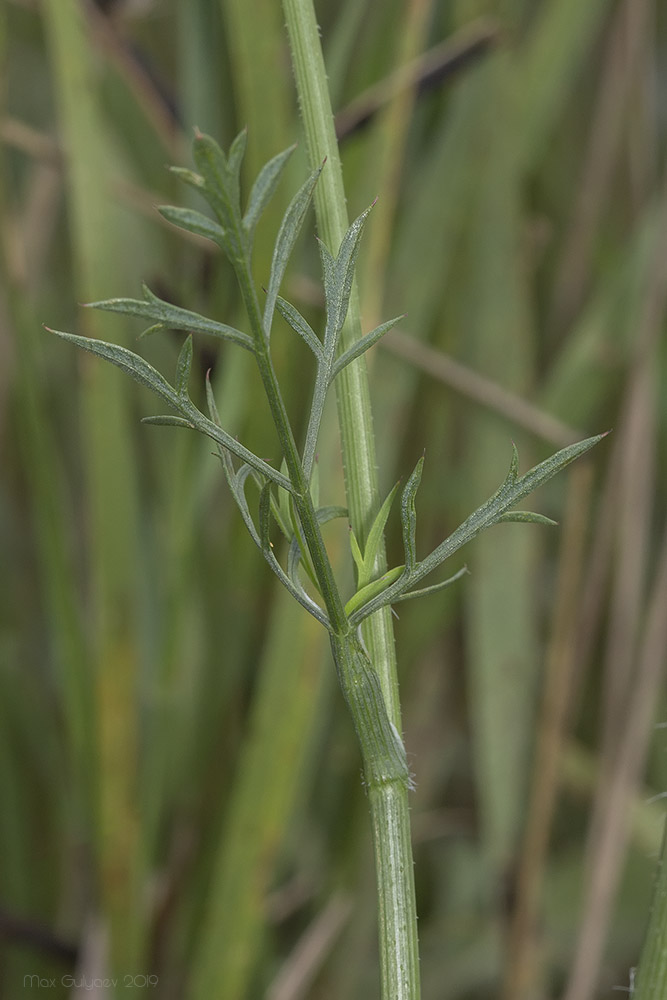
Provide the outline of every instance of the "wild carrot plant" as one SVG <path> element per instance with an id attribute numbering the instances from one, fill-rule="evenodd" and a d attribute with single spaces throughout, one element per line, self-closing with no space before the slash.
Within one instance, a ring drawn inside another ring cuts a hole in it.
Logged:
<path id="1" fill-rule="evenodd" d="M 364 625 L 399 602 L 436 591 L 462 576 L 463 567 L 448 578 L 426 586 L 420 583 L 484 529 L 509 520 L 553 524 L 540 514 L 514 509 L 521 500 L 598 442 L 602 434 L 566 447 L 521 476 L 514 447 L 509 470 L 501 487 L 428 555 L 418 556 L 416 499 L 424 465 L 421 457 L 401 490 L 396 485 L 375 513 L 363 535 L 352 525 L 350 544 L 357 577 L 354 594 L 342 594 L 322 534 L 322 525 L 335 518 L 350 518 L 349 507 L 319 504 L 313 483 L 318 438 L 326 396 L 355 362 L 399 320 L 393 319 L 353 342 L 340 341 L 353 293 L 354 269 L 368 208 L 346 230 L 338 246 L 319 242 L 327 317 L 320 336 L 280 292 L 287 265 L 315 191 L 331 166 L 318 165 L 292 199 L 276 238 L 271 270 L 263 301 L 251 275 L 252 244 L 256 226 L 277 185 L 292 150 L 278 154 L 262 169 L 243 208 L 239 180 L 247 133 L 240 132 L 226 155 L 211 137 L 197 132 L 193 150 L 196 172 L 179 168 L 176 173 L 208 202 L 212 217 L 189 208 L 163 207 L 160 213 L 174 225 L 213 241 L 226 256 L 236 276 L 247 315 L 247 328 L 243 330 L 172 305 L 145 288 L 143 300 L 117 298 L 90 304 L 98 309 L 147 319 L 152 332 L 168 329 L 189 331 L 181 350 L 172 382 L 139 355 L 121 346 L 57 331 L 58 336 L 116 365 L 167 403 L 169 412 L 144 421 L 198 431 L 214 441 L 228 485 L 247 530 L 268 564 L 292 597 L 328 631 L 336 673 L 358 737 L 372 821 L 380 910 L 380 944 L 384 1000 L 415 1000 L 420 995 L 415 904 L 407 802 L 412 780 L 395 711 L 390 711 Z M 221 426 L 212 385 L 206 379 L 207 414 L 193 402 L 189 390 L 193 353 L 192 334 L 202 334 L 225 340 L 254 356 L 282 452 L 282 464 L 272 465 L 252 452 Z M 309 348 L 315 360 L 314 386 L 304 442 L 297 442 L 271 358 L 271 332 L 278 313 Z M 384 529 L 398 492 L 404 555 L 401 564 L 377 571 L 382 558 Z M 281 558 L 280 534 L 285 540 L 285 559 Z M 355 475 L 348 456 L 348 480 Z"/>

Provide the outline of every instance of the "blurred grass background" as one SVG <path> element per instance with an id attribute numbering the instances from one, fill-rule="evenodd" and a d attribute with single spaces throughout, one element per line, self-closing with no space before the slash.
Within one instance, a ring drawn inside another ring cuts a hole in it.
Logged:
<path id="1" fill-rule="evenodd" d="M 132 345 L 140 327 L 79 309 L 78 302 L 139 293 L 141 281 L 177 304 L 238 324 L 243 320 L 229 270 L 203 241 L 186 240 L 158 217 L 154 205 L 191 199 L 164 165 L 188 163 L 194 124 L 227 144 L 245 123 L 250 128 L 245 180 L 300 134 L 280 5 L 273 0 L 97 0 L 8 0 L 1 6 L 0 213 L 0 987 L 7 1000 L 33 994 L 72 995 L 97 977 L 117 977 L 117 989 L 192 1000 L 352 1000 L 377 995 L 375 905 L 368 822 L 356 742 L 336 686 L 323 632 L 281 593 L 246 534 L 206 441 L 139 421 L 156 403 L 118 373 L 48 337 L 41 323 Z M 667 768 L 663 674 L 667 647 L 667 356 L 663 331 L 667 290 L 666 9 L 658 0 L 349 0 L 317 3 L 341 143 L 351 217 L 380 195 L 361 252 L 360 281 L 365 327 L 403 311 L 408 318 L 369 356 L 381 479 L 385 493 L 427 450 L 418 535 L 424 553 L 498 486 L 517 441 L 524 469 L 575 438 L 612 427 L 614 434 L 531 504 L 562 522 L 556 531 L 508 524 L 479 539 L 462 555 L 472 574 L 444 594 L 402 607 L 396 624 L 407 746 L 416 781 L 413 815 L 424 1000 L 594 1000 L 627 983 L 642 943 L 664 814 Z M 211 367 L 223 423 L 259 453 L 276 461 L 276 445 L 247 355 L 197 341 L 198 388 Z M 308 401 L 308 352 L 283 329 L 275 337 L 276 362 L 296 427 L 303 426 Z M 323 303 L 311 225 L 291 268 L 288 295 L 318 326 Z M 301 148 L 258 233 L 254 270 L 265 282 L 279 217 L 306 168 Z M 335 429 L 330 422 L 320 448 L 321 493 L 330 504 L 343 499 Z M 143 354 L 169 374 L 174 367 L 180 336 L 143 341 Z M 350 572 L 345 529 L 327 536 L 344 580 Z M 392 522 L 388 550 L 399 559 L 400 533 Z"/>

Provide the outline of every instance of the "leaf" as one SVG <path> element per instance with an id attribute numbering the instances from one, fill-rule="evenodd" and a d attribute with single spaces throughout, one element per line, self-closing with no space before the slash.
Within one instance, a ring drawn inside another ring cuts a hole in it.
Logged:
<path id="1" fill-rule="evenodd" d="M 267 483 L 260 492 L 259 509 L 259 540 L 262 553 L 276 575 L 296 600 L 326 627 L 330 627 L 328 618 L 322 609 L 306 592 L 298 579 L 298 575 L 285 572 L 276 558 L 270 538 L 270 515 L 272 507 L 271 486 Z"/>
<path id="2" fill-rule="evenodd" d="M 173 415 L 155 415 L 141 418 L 141 423 L 150 425 L 171 426 L 182 427 L 195 430 L 195 424 L 185 418 L 180 417 Z"/>
<path id="3" fill-rule="evenodd" d="M 259 507 L 259 534 L 263 552 L 267 556 L 271 555 L 273 546 L 270 540 L 270 521 L 271 499 L 271 483 L 266 483 L 260 492 Z"/>
<path id="4" fill-rule="evenodd" d="M 349 533 L 351 551 L 357 570 L 357 577 L 361 576 L 364 572 L 364 558 L 352 526 L 350 525 Z"/>
<path id="5" fill-rule="evenodd" d="M 331 381 L 351 362 L 360 356 L 378 341 L 380 340 L 383 335 L 395 326 L 403 319 L 405 314 L 392 319 L 382 324 L 369 333 L 365 335 L 358 340 L 336 360 L 331 373 Z"/>
<path id="6" fill-rule="evenodd" d="M 373 576 L 377 559 L 382 546 L 385 526 L 399 485 L 398 482 L 392 489 L 386 498 L 376 516 L 369 532 L 364 549 L 362 568 L 358 575 L 357 585 L 359 589 L 369 584 Z"/>
<path id="7" fill-rule="evenodd" d="M 141 357 L 123 347 L 101 341 L 47 328 L 49 332 L 103 359 L 108 361 L 128 374 L 136 381 L 155 392 L 175 408 L 179 410 L 181 402 L 175 390 L 156 369 Z"/>
<path id="8" fill-rule="evenodd" d="M 301 538 L 300 532 L 296 530 L 293 535 L 288 552 L 287 571 L 290 579 L 294 585 L 303 589 L 299 576 L 298 569 L 302 563 L 306 573 L 314 587 L 318 589 L 317 578 L 307 548 Z"/>
<path id="9" fill-rule="evenodd" d="M 319 524 L 322 525 L 334 519 L 348 517 L 348 508 L 338 505 L 328 505 L 318 508 L 316 511 L 316 516 Z"/>
<path id="10" fill-rule="evenodd" d="M 346 318 L 353 281 L 360 240 L 364 225 L 373 205 L 370 205 L 351 225 L 343 238 L 335 261 L 324 266 L 325 294 L 327 305 L 327 321 L 324 341 L 326 350 L 333 357 L 338 336 Z M 322 243 L 321 247 L 324 263 L 328 252 Z"/>
<path id="11" fill-rule="evenodd" d="M 176 391 L 180 397 L 188 398 L 188 387 L 192 364 L 193 354 L 193 340 L 191 334 L 185 340 L 178 357 L 175 382 Z"/>
<path id="12" fill-rule="evenodd" d="M 197 413 L 197 417 L 193 419 L 198 430 L 220 444 L 243 461 L 247 463 L 262 476 L 279 486 L 292 492 L 293 488 L 289 480 L 264 460 L 260 458 L 212 421 L 208 419 L 196 409 L 193 404 L 188 402 L 187 412 Z M 182 409 L 185 404 L 181 403 Z"/>
<path id="13" fill-rule="evenodd" d="M 369 583 L 357 591 L 348 601 L 345 606 L 345 613 L 349 616 L 375 598 L 383 595 L 392 584 L 402 577 L 404 572 L 405 566 L 398 566 L 388 571 L 378 579 Z"/>
<path id="14" fill-rule="evenodd" d="M 245 494 L 245 483 L 252 468 L 246 463 L 242 464 L 237 472 L 234 471 L 229 455 L 225 452 L 228 461 L 223 461 L 223 467 L 233 497 L 241 514 L 242 518 L 251 537 L 261 551 L 262 545 L 260 534 L 255 526 Z"/>
<path id="15" fill-rule="evenodd" d="M 167 205 L 162 205 L 157 208 L 160 215 L 173 225 L 196 235 L 210 240 L 220 247 L 224 249 L 226 236 L 225 231 L 220 225 L 203 214 L 195 210 Z"/>
<path id="16" fill-rule="evenodd" d="M 245 495 L 245 484 L 248 476 L 255 471 L 248 463 L 244 463 L 235 474 L 228 453 L 221 447 L 219 453 L 225 475 L 234 499 L 238 507 L 245 525 L 251 537 L 264 556 L 272 570 L 291 595 L 314 617 L 327 628 L 331 627 L 328 617 L 316 602 L 312 600 L 300 585 L 295 585 L 282 568 L 275 555 L 269 539 L 269 514 L 273 506 L 273 499 L 270 494 L 270 484 L 265 484 L 260 493 L 259 523 L 261 528 L 257 531 Z M 212 411 L 217 417 L 217 408 L 211 392 L 210 401 Z"/>
<path id="17" fill-rule="evenodd" d="M 99 357 L 110 362 L 130 375 L 133 379 L 149 388 L 164 399 L 176 410 L 192 422 L 197 430 L 209 437 L 245 462 L 266 478 L 291 492 L 293 488 L 289 480 L 275 469 L 240 443 L 213 421 L 206 418 L 189 399 L 179 396 L 175 389 L 165 380 L 163 376 L 144 359 L 123 347 L 96 340 L 46 328 L 50 332 Z"/>
<path id="18" fill-rule="evenodd" d="M 322 170 L 321 165 L 310 176 L 293 198 L 283 217 L 274 248 L 264 313 L 264 327 L 267 339 L 269 338 L 276 301 L 286 268 L 297 238 L 301 230 L 317 181 Z"/>
<path id="19" fill-rule="evenodd" d="M 589 450 L 607 435 L 604 433 L 581 441 L 562 449 L 530 470 L 523 476 L 518 478 L 518 455 L 514 444 L 512 461 L 508 475 L 498 492 L 472 514 L 424 560 L 417 566 L 413 579 L 418 579 L 430 572 L 484 529 L 498 522 L 505 513 L 538 487 L 544 484 L 573 461 Z"/>
<path id="20" fill-rule="evenodd" d="M 276 302 L 276 307 L 279 313 L 296 333 L 299 334 L 320 361 L 323 357 L 323 350 L 321 342 L 310 326 L 297 309 L 284 299 L 277 295 Z"/>
<path id="21" fill-rule="evenodd" d="M 201 191 L 205 184 L 204 179 L 202 176 L 189 169 L 177 166 L 170 166 L 169 170 L 185 183 L 196 190 Z"/>
<path id="22" fill-rule="evenodd" d="M 289 543 L 291 541 L 294 533 L 291 526 L 292 522 L 292 505 L 290 494 L 284 490 L 279 489 L 277 505 L 278 507 L 278 516 L 275 518 Z M 287 463 L 283 457 L 280 470 L 287 478 Z"/>
<path id="23" fill-rule="evenodd" d="M 110 312 L 135 316 L 139 318 L 154 320 L 164 328 L 202 333 L 235 343 L 254 353 L 254 345 L 251 337 L 232 327 L 212 320 L 193 312 L 175 306 L 157 297 L 144 284 L 143 288 L 144 300 L 117 298 L 87 304 L 88 307 Z"/>
<path id="24" fill-rule="evenodd" d="M 454 553 L 483 530 L 507 518 L 503 516 L 517 503 L 535 489 L 545 483 L 574 460 L 588 451 L 606 436 L 605 432 L 564 448 L 536 466 L 523 476 L 518 478 L 518 455 L 514 444 L 509 473 L 496 493 L 464 521 L 453 533 L 422 561 L 417 563 L 412 571 L 396 581 L 379 594 L 361 604 L 357 603 L 350 615 L 350 624 L 355 627 L 364 619 L 386 605 L 394 603 L 408 592 L 408 588 L 436 568 Z M 531 512 L 513 512 L 522 520 L 526 519 L 521 516 Z"/>
<path id="25" fill-rule="evenodd" d="M 211 419 L 217 426 L 221 426 L 220 418 L 210 378 L 210 372 L 207 372 L 205 382 L 205 389 L 208 408 Z"/>
<path id="26" fill-rule="evenodd" d="M 335 259 L 324 242 L 317 236 L 317 241 L 320 255 L 323 277 L 325 296 L 327 302 L 334 296 L 335 278 Z"/>
<path id="27" fill-rule="evenodd" d="M 139 335 L 137 339 L 140 340 L 146 338 L 155 334 L 163 331 L 168 328 L 164 323 L 158 322 L 143 330 Z"/>
<path id="28" fill-rule="evenodd" d="M 213 209 L 225 233 L 225 250 L 233 264 L 244 260 L 246 248 L 245 232 L 242 228 L 238 184 L 238 179 L 234 178 L 224 154 L 218 144 L 210 136 L 197 132 L 193 146 L 193 155 L 197 166 L 204 180 L 204 186 L 199 189 Z"/>
<path id="29" fill-rule="evenodd" d="M 197 414 L 198 419 L 194 421 L 198 430 L 205 434 L 225 449 L 238 457 L 251 468 L 270 481 L 291 493 L 293 488 L 289 479 L 266 462 L 261 459 L 222 429 L 210 379 L 207 374 L 206 383 L 206 395 L 211 419 L 207 420 L 190 402 L 188 407 Z M 221 453 L 221 459 L 230 476 L 234 475 L 229 456 Z"/>
<path id="30" fill-rule="evenodd" d="M 469 573 L 466 565 L 461 570 L 445 580 L 433 585 L 413 591 L 409 591 L 401 594 L 394 598 L 392 603 L 396 603 L 406 600 L 418 597 L 426 596 L 441 590 L 445 589 Z"/>
<path id="31" fill-rule="evenodd" d="M 297 146 L 293 145 L 275 156 L 264 165 L 254 183 L 243 220 L 244 227 L 249 237 L 252 237 L 259 218 L 273 195 L 287 162 Z"/>
<path id="32" fill-rule="evenodd" d="M 230 199 L 234 208 L 238 208 L 240 215 L 240 172 L 247 145 L 247 128 L 244 127 L 231 144 L 227 158 L 228 181 L 230 190 Z"/>
<path id="33" fill-rule="evenodd" d="M 424 461 L 424 455 L 418 461 L 403 491 L 401 501 L 401 517 L 405 558 L 406 574 L 412 574 L 417 562 L 416 553 L 416 524 L 417 518 L 416 514 L 415 499 L 421 480 Z"/>
<path id="34" fill-rule="evenodd" d="M 558 526 L 558 522 L 544 515 L 527 511 L 511 511 L 500 515 L 497 519 L 496 523 L 507 522 L 532 523 L 548 526 Z"/>

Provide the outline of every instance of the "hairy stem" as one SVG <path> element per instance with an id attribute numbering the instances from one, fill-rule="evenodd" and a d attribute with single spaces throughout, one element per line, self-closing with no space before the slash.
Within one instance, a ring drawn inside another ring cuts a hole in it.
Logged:
<path id="1" fill-rule="evenodd" d="M 415 896 L 409 822 L 407 766 L 404 775 L 387 780 L 376 779 L 372 766 L 367 774 L 378 887 L 382 1000 L 418 1000 L 420 994 Z M 313 168 L 326 158 L 327 163 L 314 195 L 319 233 L 334 254 L 338 249 L 348 224 L 343 181 L 324 64 L 312 0 L 283 0 L 294 68 L 309 155 Z M 378 491 L 372 421 L 365 365 L 362 360 L 351 363 L 337 379 L 337 400 L 346 478 L 347 503 L 355 536 L 364 542 L 378 502 Z M 388 720 L 404 754 L 400 737 L 400 710 L 392 625 L 389 610 L 385 609 L 367 622 L 365 636 L 373 665 L 366 666 L 377 679 L 387 707 Z M 344 693 L 354 717 L 353 698 L 370 678 L 357 675 L 359 650 L 332 637 L 332 647 Z M 344 350 L 361 335 L 358 300 L 353 291 L 339 349 Z M 386 561 L 382 547 L 374 569 L 379 576 L 386 570 Z M 355 719 L 366 770 L 368 752 Z"/>
<path id="2" fill-rule="evenodd" d="M 418 944 L 415 923 L 415 901 L 408 800 L 410 779 L 405 750 L 399 734 L 384 712 L 377 709 L 382 704 L 378 678 L 364 649 L 355 634 L 345 637 L 331 636 L 331 646 L 341 686 L 353 720 L 361 748 L 370 808 L 377 874 L 379 936 L 382 994 L 383 1000 L 419 1000 L 419 967 Z"/>

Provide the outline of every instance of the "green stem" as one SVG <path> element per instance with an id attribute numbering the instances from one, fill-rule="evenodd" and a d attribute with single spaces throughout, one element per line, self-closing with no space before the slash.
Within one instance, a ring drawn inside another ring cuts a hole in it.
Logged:
<path id="1" fill-rule="evenodd" d="M 331 634 L 331 646 L 341 687 L 351 713 L 361 748 L 370 809 L 376 865 L 382 1000 L 419 1000 L 419 961 L 415 914 L 415 899 L 408 802 L 410 779 L 405 751 L 399 734 L 384 712 L 378 677 L 360 641 L 351 633 L 345 638 Z"/>
<path id="2" fill-rule="evenodd" d="M 409 818 L 407 768 L 389 778 L 376 773 L 377 759 L 367 741 L 375 739 L 375 750 L 385 754 L 392 747 L 382 744 L 381 727 L 373 732 L 373 719 L 364 714 L 365 687 L 374 679 L 380 685 L 393 734 L 405 756 L 400 738 L 400 709 L 392 624 L 388 608 L 370 618 L 364 629 L 370 660 L 355 646 L 351 635 L 345 643 L 332 635 L 332 648 L 344 694 L 352 712 L 360 742 L 368 784 L 378 889 L 382 1000 L 418 1000 L 420 995 L 416 912 Z M 348 227 L 343 179 L 321 46 L 312 0 L 282 0 L 311 166 L 327 161 L 314 195 L 319 234 L 335 254 Z M 350 519 L 357 538 L 364 542 L 378 501 L 376 463 L 366 366 L 361 358 L 347 367 L 336 380 L 338 408 Z M 357 296 L 353 291 L 340 347 L 343 351 L 362 334 Z M 382 550 L 374 567 L 378 576 L 386 570 L 386 558 Z M 359 730 L 359 718 L 367 718 L 366 734 Z"/>
<path id="3" fill-rule="evenodd" d="M 379 679 L 360 641 L 350 628 L 321 535 L 308 485 L 272 363 L 255 290 L 247 265 L 236 269 L 253 333 L 258 365 L 294 490 L 293 498 L 333 629 L 330 635 L 332 651 L 343 693 L 350 710 L 362 753 L 365 780 L 368 790 L 377 867 L 382 989 L 383 998 L 399 1000 L 418 1000 L 418 956 L 408 800 L 410 778 L 404 746 L 398 731 L 387 714 Z"/>
<path id="4" fill-rule="evenodd" d="M 332 252 L 336 252 L 348 228 L 348 222 L 341 166 L 318 28 L 311 0 L 282 0 L 292 53 L 292 57 L 309 158 L 313 170 L 327 160 L 315 190 L 315 206 L 319 233 Z M 364 544 L 379 504 L 376 458 L 366 366 L 363 356 L 346 367 L 335 382 L 348 507 L 351 525 L 359 542 Z M 379 677 L 389 717 L 400 731 L 401 718 L 391 613 L 386 609 L 364 623 L 364 636 Z M 339 350 L 343 352 L 362 336 L 358 296 L 353 288 L 346 322 L 341 334 Z M 387 568 L 383 546 L 375 565 L 375 576 L 381 577 Z"/>

